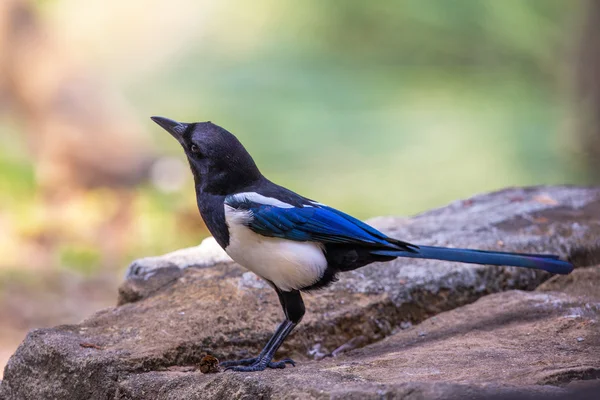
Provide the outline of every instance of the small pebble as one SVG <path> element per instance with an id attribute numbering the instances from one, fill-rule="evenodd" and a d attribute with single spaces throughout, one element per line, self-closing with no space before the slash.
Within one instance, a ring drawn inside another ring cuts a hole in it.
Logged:
<path id="1" fill-rule="evenodd" d="M 419 331 L 418 334 L 419 337 L 423 337 L 427 335 L 427 333 L 423 331 Z"/>
<path id="2" fill-rule="evenodd" d="M 211 373 L 215 373 L 220 372 L 219 363 L 218 359 L 211 355 L 205 355 L 201 360 L 199 366 L 200 371 L 205 374 Z"/>
<path id="3" fill-rule="evenodd" d="M 577 341 L 580 342 L 584 341 L 584 338 L 583 337 L 579 337 L 578 336 Z"/>

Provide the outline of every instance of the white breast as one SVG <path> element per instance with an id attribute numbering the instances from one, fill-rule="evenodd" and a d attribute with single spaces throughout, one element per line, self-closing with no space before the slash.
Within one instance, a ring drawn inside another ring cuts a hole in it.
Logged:
<path id="1" fill-rule="evenodd" d="M 229 230 L 230 237 L 229 244 L 225 250 L 232 259 L 261 277 L 270 281 L 279 288 L 285 291 L 306 287 L 316 282 L 323 274 L 327 266 L 327 262 L 322 249 L 318 244 L 311 242 L 300 242 L 277 238 L 268 237 L 257 234 L 244 225 L 252 215 L 247 211 L 239 211 L 225 204 L 225 217 Z"/>

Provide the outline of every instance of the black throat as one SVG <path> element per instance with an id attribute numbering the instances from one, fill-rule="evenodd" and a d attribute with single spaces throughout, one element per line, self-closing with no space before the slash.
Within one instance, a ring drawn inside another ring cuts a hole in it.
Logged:
<path id="1" fill-rule="evenodd" d="M 200 214 L 207 228 L 220 246 L 224 249 L 229 245 L 229 232 L 224 213 L 224 203 L 225 195 L 219 195 L 201 192 L 197 190 L 196 192 L 197 204 Z"/>

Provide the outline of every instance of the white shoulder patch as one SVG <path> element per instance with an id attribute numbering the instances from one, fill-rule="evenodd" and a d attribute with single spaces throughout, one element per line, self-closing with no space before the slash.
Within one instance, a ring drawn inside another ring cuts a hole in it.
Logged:
<path id="1" fill-rule="evenodd" d="M 252 220 L 253 216 L 252 211 L 248 210 L 239 210 L 232 207 L 227 204 L 224 204 L 224 207 L 226 222 L 229 228 L 231 228 L 235 225 L 246 225 Z"/>
<path id="2" fill-rule="evenodd" d="M 294 206 L 284 202 L 275 198 L 264 196 L 255 192 L 244 192 L 240 193 L 230 196 L 234 199 L 240 201 L 246 199 L 253 202 L 261 204 L 268 205 L 276 206 L 282 208 L 293 208 Z"/>

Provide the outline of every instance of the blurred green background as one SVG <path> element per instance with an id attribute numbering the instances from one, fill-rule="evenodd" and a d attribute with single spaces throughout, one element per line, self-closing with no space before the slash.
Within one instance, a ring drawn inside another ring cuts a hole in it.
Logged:
<path id="1" fill-rule="evenodd" d="M 267 177 L 301 193 L 364 219 L 381 215 L 411 215 L 471 195 L 508 186 L 591 182 L 575 130 L 575 64 L 587 3 L 567 0 L 501 0 L 308 1 L 86 0 L 7 0 L 19 9 L 5 14 L 4 28 L 21 24 L 38 31 L 38 41 L 6 41 L 0 49 L 0 75 L 0 172 L 0 319 L 7 323 L 0 330 L 0 366 L 30 327 L 76 321 L 98 308 L 112 304 L 125 267 L 135 258 L 162 253 L 198 243 L 207 235 L 196 209 L 190 173 L 168 157 L 184 162 L 183 153 L 173 139 L 148 119 L 153 114 L 188 122 L 210 120 L 233 132 L 245 144 Z M 131 154 L 148 154 L 153 163 L 167 160 L 169 168 L 148 168 L 151 179 L 130 179 L 126 185 L 96 179 L 95 168 L 79 160 L 75 172 L 88 171 L 85 184 L 68 177 L 55 180 L 46 176 L 50 163 L 70 163 L 69 155 L 78 154 L 121 166 L 110 152 L 127 150 Z M 80 76 L 93 83 L 51 106 L 30 106 L 45 93 L 75 87 Z M 94 132 L 108 120 L 117 128 L 123 119 L 139 136 L 100 134 Z M 22 42 L 27 55 L 23 63 L 7 67 L 22 52 L 7 49 Z M 66 120 L 76 140 L 57 139 Z M 58 119 L 52 115 L 59 114 L 59 128 L 45 130 Z M 111 111 L 94 113 L 96 103 Z M 43 85 L 28 84 L 38 74 Z M 44 153 L 45 145 L 55 150 Z"/>

